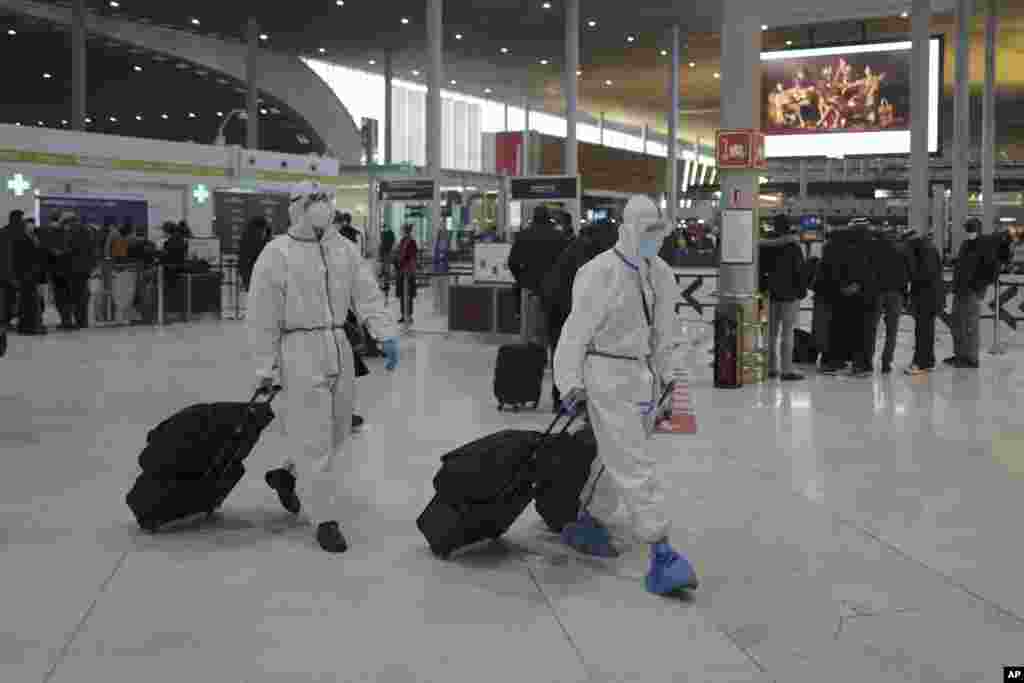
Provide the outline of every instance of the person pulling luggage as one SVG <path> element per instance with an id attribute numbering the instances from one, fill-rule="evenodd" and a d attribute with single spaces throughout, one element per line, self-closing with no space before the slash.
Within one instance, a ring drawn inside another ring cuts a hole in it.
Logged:
<path id="1" fill-rule="evenodd" d="M 299 475 L 295 461 L 290 456 L 280 468 L 269 471 L 265 478 L 287 511 L 296 515 L 303 511 L 315 528 L 317 542 L 326 552 L 339 553 L 348 549 L 333 507 L 337 484 L 332 468 L 350 432 L 354 389 L 354 357 L 343 327 L 350 302 L 381 341 L 389 372 L 398 365 L 397 325 L 385 304 L 373 273 L 366 267 L 356 247 L 330 227 L 333 215 L 332 198 L 316 183 L 306 181 L 293 189 L 289 211 L 292 224 L 286 233 L 269 242 L 256 261 L 251 278 L 247 320 L 259 360 L 258 385 L 265 388 L 278 384 L 284 386 L 283 427 L 296 455 L 303 458 L 307 469 Z"/>
<path id="2" fill-rule="evenodd" d="M 699 585 L 692 565 L 669 544 L 669 522 L 663 508 L 664 491 L 653 459 L 647 451 L 648 427 L 659 394 L 656 379 L 668 386 L 674 374 L 671 359 L 676 342 L 675 302 L 678 292 L 671 269 L 657 254 L 669 230 L 652 200 L 638 196 L 627 204 L 617 246 L 595 257 L 578 271 L 573 286 L 572 307 L 555 353 L 555 383 L 565 391 L 564 410 L 574 413 L 583 401 L 599 445 L 591 482 L 582 495 L 588 502 L 578 520 L 562 529 L 562 541 L 577 551 L 598 556 L 617 556 L 604 522 L 615 513 L 620 497 L 624 499 L 631 516 L 634 536 L 650 545 L 650 565 L 645 580 L 647 590 L 660 596 Z"/>

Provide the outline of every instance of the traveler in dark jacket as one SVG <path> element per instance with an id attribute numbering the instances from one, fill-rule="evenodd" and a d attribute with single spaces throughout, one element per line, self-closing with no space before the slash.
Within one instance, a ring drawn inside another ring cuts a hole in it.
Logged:
<path id="1" fill-rule="evenodd" d="M 787 221 L 785 228 L 786 233 L 777 238 L 776 243 L 763 249 L 759 254 L 768 256 L 771 269 L 766 275 L 766 285 L 770 300 L 769 325 L 769 377 L 778 377 L 785 381 L 798 381 L 805 378 L 794 371 L 794 335 L 801 302 L 806 295 L 803 251 L 800 245 L 798 235 L 792 233 Z M 786 216 L 778 216 L 784 220 Z"/>
<path id="2" fill-rule="evenodd" d="M 941 258 L 930 234 L 923 236 L 913 236 L 907 243 L 911 270 L 910 277 L 910 291 L 911 307 L 915 320 L 915 345 L 912 365 L 905 371 L 909 375 L 921 375 L 929 373 L 935 366 L 935 321 L 938 314 L 944 307 L 945 293 Z"/>
<path id="3" fill-rule="evenodd" d="M 353 352 L 354 372 L 356 378 L 367 376 L 370 372 L 364 361 L 363 344 L 363 333 L 358 320 L 352 309 L 349 309 L 344 327 L 345 333 Z M 351 225 L 351 214 L 340 214 L 338 224 L 340 233 L 345 237 L 358 246 L 358 233 Z M 364 423 L 364 418 L 352 412 L 352 431 L 360 430 Z"/>
<path id="4" fill-rule="evenodd" d="M 543 280 L 568 245 L 568 237 L 555 226 L 546 207 L 539 206 L 535 209 L 532 225 L 518 233 L 509 255 L 508 266 L 518 285 L 523 291 L 522 306 L 524 325 L 528 338 L 540 334 L 541 322 L 540 316 L 543 305 L 539 298 L 541 294 Z M 552 335 L 549 330 L 546 335 L 549 339 Z"/>
<path id="5" fill-rule="evenodd" d="M 823 250 L 814 287 L 816 303 L 815 315 L 823 318 L 822 323 L 823 333 L 815 340 L 822 350 L 821 369 L 822 374 L 835 374 L 844 369 L 852 357 L 848 336 L 845 299 L 840 292 L 839 278 L 840 262 L 849 248 L 850 230 L 847 226 L 831 231 Z M 821 300 L 820 307 L 817 300 Z"/>
<path id="6" fill-rule="evenodd" d="M 248 291 L 253 268 L 264 247 L 272 238 L 271 226 L 264 216 L 256 216 L 249 221 L 239 247 L 238 266 L 238 276 L 244 290 Z"/>
<path id="7" fill-rule="evenodd" d="M 610 222 L 586 225 L 581 231 L 579 238 L 572 241 L 559 257 L 554 266 L 549 270 L 542 283 L 541 301 L 547 316 L 549 348 L 553 354 L 561 335 L 561 330 L 571 311 L 572 299 L 572 289 L 576 273 L 585 264 L 601 253 L 614 247 L 618 239 L 618 227 Z M 560 393 L 556 385 L 552 387 L 553 411 L 557 412 L 560 406 Z"/>
<path id="8" fill-rule="evenodd" d="M 979 367 L 980 357 L 980 320 L 982 303 L 989 286 L 993 284 L 998 276 L 1001 262 L 1008 256 L 1002 242 L 1002 237 L 997 235 L 981 236 L 981 220 L 973 217 L 964 222 L 966 238 L 960 247 L 954 268 L 954 284 L 953 327 L 954 355 L 944 360 L 945 364 L 958 368 L 975 369 Z"/>
<path id="9" fill-rule="evenodd" d="M 883 374 L 890 374 L 899 330 L 899 325 L 905 304 L 906 291 L 909 284 L 911 267 L 906 246 L 897 239 L 897 233 L 892 229 L 875 240 L 875 257 L 873 261 L 877 274 L 879 295 L 877 315 L 873 326 L 876 330 L 880 321 L 884 317 L 886 332 L 885 343 L 881 359 Z"/>

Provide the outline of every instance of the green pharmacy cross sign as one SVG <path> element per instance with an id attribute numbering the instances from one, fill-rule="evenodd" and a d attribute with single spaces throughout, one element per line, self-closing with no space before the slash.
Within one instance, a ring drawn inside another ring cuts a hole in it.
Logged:
<path id="1" fill-rule="evenodd" d="M 210 197 L 210 193 L 208 189 L 205 185 L 199 184 L 193 189 L 192 196 L 198 204 L 205 204 Z"/>
<path id="2" fill-rule="evenodd" d="M 17 172 L 7 183 L 7 188 L 14 193 L 15 197 L 21 197 L 32 187 L 31 183 L 21 174 Z"/>

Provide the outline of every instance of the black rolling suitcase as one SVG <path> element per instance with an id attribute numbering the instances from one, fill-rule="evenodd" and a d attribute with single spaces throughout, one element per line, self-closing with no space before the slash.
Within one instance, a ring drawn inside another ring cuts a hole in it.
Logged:
<path id="1" fill-rule="evenodd" d="M 432 552 L 438 557 L 447 558 L 456 550 L 489 538 L 497 538 L 503 535 L 534 499 L 537 457 L 545 457 L 566 434 L 575 417 L 569 419 L 559 435 L 552 437 L 552 431 L 563 415 L 559 414 L 544 433 L 528 430 L 505 430 L 470 443 L 443 456 L 441 469 L 434 478 L 435 495 L 417 520 L 417 526 L 428 542 Z"/>
<path id="2" fill-rule="evenodd" d="M 180 521 L 201 514 L 212 514 L 224 501 L 245 473 L 243 462 L 253 449 L 263 431 L 275 419 L 270 404 L 282 388 L 274 387 L 257 391 L 249 403 L 201 404 L 184 409 L 159 425 L 150 432 L 147 446 L 138 459 L 143 470 L 125 499 L 141 528 L 152 533 L 168 523 Z"/>
<path id="3" fill-rule="evenodd" d="M 498 352 L 494 382 L 494 392 L 499 404 L 499 410 L 508 405 L 518 410 L 520 406 L 532 403 L 535 409 L 539 404 L 542 390 L 544 372 L 547 365 L 547 351 L 543 346 L 533 343 L 501 346 Z"/>
<path id="4" fill-rule="evenodd" d="M 551 531 L 559 534 L 565 525 L 578 520 L 581 495 L 589 479 L 593 462 L 597 455 L 597 442 L 592 428 L 588 426 L 572 435 L 566 434 L 553 437 L 556 441 L 545 447 L 545 455 L 537 461 L 535 497 L 534 505 L 538 513 Z"/>

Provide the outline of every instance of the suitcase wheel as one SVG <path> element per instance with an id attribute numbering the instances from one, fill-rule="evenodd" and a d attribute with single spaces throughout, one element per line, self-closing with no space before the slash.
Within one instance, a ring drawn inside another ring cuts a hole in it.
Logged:
<path id="1" fill-rule="evenodd" d="M 499 403 L 498 407 L 498 411 L 500 412 L 503 411 L 503 404 Z"/>

